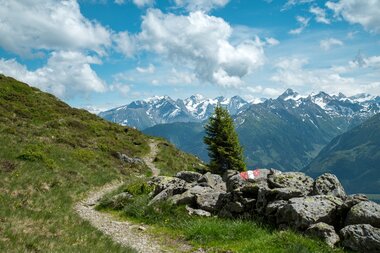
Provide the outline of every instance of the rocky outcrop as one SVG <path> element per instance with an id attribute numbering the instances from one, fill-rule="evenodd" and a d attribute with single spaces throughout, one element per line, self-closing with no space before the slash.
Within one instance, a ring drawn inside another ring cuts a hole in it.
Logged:
<path id="1" fill-rule="evenodd" d="M 318 195 L 331 195 L 339 198 L 344 199 L 346 198 L 346 194 L 344 189 L 338 179 L 335 175 L 329 173 L 325 173 L 320 176 L 315 180 L 313 190 L 313 194 Z"/>
<path id="2" fill-rule="evenodd" d="M 337 211 L 337 207 L 343 204 L 342 200 L 333 196 L 323 195 L 319 195 L 315 196 L 310 196 L 298 198 L 294 198 L 290 199 L 288 203 L 279 210 L 277 214 L 277 225 L 288 225 L 293 228 L 300 230 L 304 230 L 313 224 L 320 222 L 323 222 L 328 224 L 335 225 L 335 220 L 336 222 L 338 216 Z"/>
<path id="3" fill-rule="evenodd" d="M 355 225 L 350 225 L 343 228 L 340 232 L 341 237 L 343 246 L 355 251 L 371 253 L 371 252 L 376 253 L 380 252 L 380 229 L 372 226 L 368 224 L 359 224 Z"/>
<path id="4" fill-rule="evenodd" d="M 326 242 L 328 245 L 333 246 L 338 242 L 340 241 L 340 237 L 339 236 L 335 231 L 334 227 L 325 223 L 321 222 L 320 222 L 310 226 L 306 231 L 306 234 L 310 236 L 319 238 Z"/>
<path id="5" fill-rule="evenodd" d="M 374 202 L 370 201 L 363 201 L 353 206 L 347 214 L 346 225 L 363 224 L 369 224 L 373 226 L 374 227 L 380 228 L 380 205 Z"/>
<path id="6" fill-rule="evenodd" d="M 248 173 L 241 173 L 231 170 L 226 172 L 223 177 L 208 172 L 203 174 L 185 171 L 177 173 L 175 177 L 153 177 L 151 183 L 155 188 L 152 194 L 151 204 L 164 200 L 170 201 L 176 205 L 184 204 L 189 213 L 195 215 L 208 216 L 256 218 L 280 228 L 288 227 L 321 239 L 332 247 L 340 241 L 343 245 L 354 250 L 361 249 L 362 242 L 360 238 L 368 234 L 366 249 L 370 251 L 375 249 L 380 252 L 378 244 L 380 221 L 380 206 L 373 202 L 369 201 L 365 195 L 359 194 L 347 196 L 340 182 L 334 175 L 326 173 L 314 180 L 301 172 L 282 172 L 271 169 L 261 169 Z"/>
<path id="7" fill-rule="evenodd" d="M 117 155 L 119 159 L 123 162 L 124 162 L 132 164 L 144 164 L 144 163 L 143 159 L 136 157 L 130 157 L 125 154 L 119 153 L 118 151 Z"/>

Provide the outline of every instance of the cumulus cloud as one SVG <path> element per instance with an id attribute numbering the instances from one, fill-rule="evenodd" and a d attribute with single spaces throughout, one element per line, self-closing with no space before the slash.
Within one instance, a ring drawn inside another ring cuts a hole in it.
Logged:
<path id="1" fill-rule="evenodd" d="M 189 11 L 199 11 L 197 10 L 209 12 L 212 9 L 224 7 L 226 5 L 227 5 L 230 0 L 174 0 L 174 1 L 177 6 L 186 8 Z"/>
<path id="2" fill-rule="evenodd" d="M 74 0 L 61 1 L 47 0 L 35 0 L 32 5 L 29 0 L 10 1 L 4 0 L 0 0 L 0 46 L 6 50 L 22 55 L 30 55 L 37 50 L 74 50 L 83 49 L 96 51 L 100 54 L 104 53 L 105 47 L 109 46 L 111 42 L 110 37 L 110 32 L 97 22 L 89 20 L 82 16 L 78 3 Z"/>
<path id="3" fill-rule="evenodd" d="M 115 4 L 122 5 L 125 3 L 125 0 L 115 0 L 115 2 L 114 0 Z"/>
<path id="4" fill-rule="evenodd" d="M 254 94 L 260 94 L 265 95 L 270 97 L 274 97 L 279 95 L 284 91 L 281 89 L 269 87 L 264 87 L 260 85 L 256 85 L 258 86 L 247 86 L 246 89 L 249 93 Z"/>
<path id="5" fill-rule="evenodd" d="M 275 65 L 277 72 L 272 76 L 271 80 L 277 82 L 282 83 L 289 87 L 302 86 L 323 87 L 327 85 L 348 84 L 353 84 L 354 82 L 353 78 L 346 78 L 341 76 L 343 70 L 334 68 L 309 70 L 304 67 L 308 64 L 308 60 L 304 58 L 291 58 L 289 59 L 282 59 Z"/>
<path id="6" fill-rule="evenodd" d="M 380 33 L 380 0 L 365 0 L 367 1 L 359 0 L 340 0 L 336 2 L 327 1 L 326 5 L 329 9 L 333 10 L 336 16 L 341 17 L 345 20 L 352 24 L 359 24 L 363 26 L 365 30 L 375 33 Z"/>
<path id="7" fill-rule="evenodd" d="M 264 63 L 264 56 L 263 43 L 257 38 L 254 40 L 246 40 L 233 46 L 229 41 L 232 33 L 232 27 L 221 18 L 211 16 L 199 11 L 190 13 L 188 16 L 183 15 L 165 14 L 156 9 L 150 9 L 144 17 L 141 27 L 141 33 L 135 35 L 136 44 L 139 50 L 144 50 L 155 53 L 169 59 L 171 63 L 181 66 L 185 66 L 192 69 L 199 80 L 217 84 L 223 86 L 237 86 L 242 83 L 242 78 L 250 73 Z M 126 39 L 131 40 L 129 35 Z"/>
<path id="8" fill-rule="evenodd" d="M 151 74 L 155 72 L 155 66 L 153 64 L 149 64 L 149 66 L 145 68 L 141 67 L 137 67 L 136 70 L 140 73 L 149 73 Z"/>
<path id="9" fill-rule="evenodd" d="M 116 33 L 112 35 L 112 39 L 115 44 L 115 50 L 121 53 L 127 57 L 131 57 L 135 54 L 136 50 L 136 40 L 134 36 L 129 34 L 127 31 L 122 32 Z"/>
<path id="10" fill-rule="evenodd" d="M 337 46 L 342 46 L 343 44 L 343 42 L 337 39 L 333 38 L 328 38 L 330 39 L 322 40 L 320 42 L 320 46 L 324 51 L 328 51 L 332 48 L 330 47 Z"/>
<path id="11" fill-rule="evenodd" d="M 5 59 L 0 59 L 0 73 L 17 78 L 18 79 L 41 89 L 54 94 L 62 98 L 69 97 L 88 92 L 102 92 L 106 91 L 106 85 L 97 75 L 91 67 L 91 64 L 100 64 L 101 62 L 98 58 L 84 55 L 80 52 L 68 51 L 52 52 L 46 65 L 33 71 L 28 70 L 27 67 L 19 63 L 14 59 L 7 60 Z"/>
<path id="12" fill-rule="evenodd" d="M 315 20 L 320 23 L 329 24 L 332 22 L 326 17 L 326 13 L 325 9 L 323 9 L 317 6 L 313 6 L 309 8 L 310 13 L 311 13 L 315 15 Z"/>
<path id="13" fill-rule="evenodd" d="M 153 0 L 133 0 L 133 2 L 137 7 L 142 8 L 147 6 L 151 6 L 153 5 L 155 1 Z"/>
<path id="14" fill-rule="evenodd" d="M 301 4 L 305 4 L 310 3 L 315 1 L 313 0 L 287 0 L 287 1 L 284 6 L 283 5 L 282 11 L 287 10 L 293 7 L 294 6 Z"/>
<path id="15" fill-rule="evenodd" d="M 299 28 L 294 29 L 289 31 L 289 34 L 298 34 L 302 33 L 304 29 L 308 26 L 310 19 L 311 18 L 306 18 L 301 16 L 297 16 L 296 19 L 299 25 Z"/>
<path id="16" fill-rule="evenodd" d="M 280 44 L 280 43 L 277 39 L 270 37 L 269 38 L 265 38 L 265 41 L 267 45 L 274 46 Z"/>

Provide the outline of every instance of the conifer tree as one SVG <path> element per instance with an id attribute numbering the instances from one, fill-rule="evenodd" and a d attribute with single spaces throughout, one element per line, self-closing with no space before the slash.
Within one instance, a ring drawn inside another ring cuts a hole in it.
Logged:
<path id="1" fill-rule="evenodd" d="M 209 121 L 205 127 L 206 135 L 204 138 L 204 143 L 209 147 L 207 147 L 210 160 L 209 168 L 213 173 L 222 174 L 227 170 L 232 169 L 242 171 L 246 171 L 246 166 L 243 160 L 243 151 L 238 139 L 234 126 L 234 123 L 227 110 L 219 105 L 217 105 L 213 114 L 210 118 Z"/>

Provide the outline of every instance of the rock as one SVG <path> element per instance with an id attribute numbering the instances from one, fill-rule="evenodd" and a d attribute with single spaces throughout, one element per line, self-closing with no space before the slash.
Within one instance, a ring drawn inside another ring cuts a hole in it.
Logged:
<path id="1" fill-rule="evenodd" d="M 368 224 L 358 224 L 356 225 L 350 225 L 345 227 L 340 231 L 340 235 L 342 240 L 342 244 L 343 246 L 355 251 L 362 252 L 371 253 L 380 252 L 380 229 L 372 226 Z"/>
<path id="2" fill-rule="evenodd" d="M 310 196 L 298 198 L 294 198 L 290 199 L 288 204 L 287 204 L 282 208 L 278 210 L 277 217 L 277 224 L 285 224 L 296 229 L 303 230 L 307 229 L 311 225 L 315 223 L 322 222 L 332 225 L 334 225 L 337 220 L 337 207 L 343 204 L 342 200 L 336 197 L 329 195 L 318 195 L 314 196 Z"/>
<path id="3" fill-rule="evenodd" d="M 198 183 L 205 183 L 212 188 L 216 190 L 225 192 L 227 190 L 226 187 L 226 183 L 225 183 L 220 175 L 212 174 L 209 172 L 208 172 L 202 176 L 198 181 Z"/>
<path id="4" fill-rule="evenodd" d="M 226 183 L 227 191 L 230 192 L 239 188 L 246 184 L 246 180 L 245 182 L 240 176 L 238 171 L 233 171 L 229 170 L 225 175 L 225 179 Z"/>
<path id="5" fill-rule="evenodd" d="M 333 226 L 327 224 L 322 222 L 320 222 L 310 226 L 306 231 L 306 234 L 310 236 L 320 238 L 330 246 L 333 247 L 340 239 Z"/>
<path id="6" fill-rule="evenodd" d="M 347 196 L 345 200 L 344 201 L 344 207 L 347 208 L 347 212 L 352 207 L 363 201 L 368 201 L 368 197 L 366 195 L 362 194 L 355 194 Z"/>
<path id="7" fill-rule="evenodd" d="M 332 195 L 342 199 L 345 199 L 347 196 L 343 187 L 336 176 L 332 174 L 328 173 L 324 173 L 315 180 L 313 190 L 313 194 L 316 195 Z"/>
<path id="8" fill-rule="evenodd" d="M 353 206 L 350 210 L 347 215 L 346 221 L 346 225 L 363 224 L 369 224 L 375 227 L 380 228 L 380 205 L 374 202 L 370 201 L 363 201 Z"/>
<path id="9" fill-rule="evenodd" d="M 304 195 L 304 193 L 297 189 L 291 188 L 279 188 L 271 189 L 263 187 L 259 189 L 259 192 L 257 198 L 256 206 L 257 210 L 259 213 L 263 213 L 265 209 L 266 204 L 277 200 L 288 200 L 292 198 L 305 196 Z"/>
<path id="10" fill-rule="evenodd" d="M 290 188 L 297 189 L 304 193 L 304 195 L 308 195 L 313 189 L 313 185 L 314 181 L 311 177 L 307 176 L 303 173 L 299 172 L 286 172 L 282 173 L 275 173 L 271 175 L 268 176 L 268 184 L 270 188 Z"/>
<path id="11" fill-rule="evenodd" d="M 184 193 L 175 195 L 169 198 L 169 202 L 170 201 L 175 205 L 182 205 L 184 204 L 189 205 L 193 205 L 195 202 L 195 196 L 196 195 L 192 194 L 189 190 L 185 192 Z"/>
<path id="12" fill-rule="evenodd" d="M 117 155 L 120 160 L 127 163 L 134 164 L 142 164 L 145 162 L 140 158 L 136 158 L 138 157 L 134 158 L 130 157 L 125 154 L 124 154 L 117 152 Z"/>
<path id="13" fill-rule="evenodd" d="M 152 205 L 157 203 L 160 202 L 167 200 L 171 197 L 173 196 L 173 189 L 171 188 L 166 188 L 154 197 L 148 204 L 148 205 Z"/>
<path id="14" fill-rule="evenodd" d="M 195 209 L 188 206 L 186 206 L 186 210 L 188 211 L 189 215 L 195 215 L 209 217 L 211 216 L 211 213 L 207 211 L 200 209 Z"/>
<path id="15" fill-rule="evenodd" d="M 243 212 L 244 210 L 244 208 L 243 204 L 237 201 L 233 201 L 235 202 L 229 202 L 223 207 L 229 212 L 235 214 L 239 214 Z"/>
<path id="16" fill-rule="evenodd" d="M 133 198 L 133 194 L 132 196 L 131 194 L 126 192 L 122 192 L 114 196 L 110 199 L 110 207 L 114 209 L 119 210 L 123 208 L 127 203 L 129 201 Z"/>
<path id="17" fill-rule="evenodd" d="M 215 212 L 221 209 L 222 204 L 221 202 L 223 198 L 223 193 L 221 192 L 214 191 L 210 191 L 203 194 L 200 194 L 196 195 L 196 202 L 199 207 L 200 208 L 207 211 L 211 212 Z"/>
<path id="18" fill-rule="evenodd" d="M 153 177 L 150 182 L 150 184 L 154 186 L 153 196 L 155 196 L 165 189 L 170 188 L 173 190 L 173 194 L 180 194 L 186 191 L 190 187 L 186 182 L 186 181 L 175 177 L 159 176 L 155 177 Z"/>
<path id="19" fill-rule="evenodd" d="M 203 175 L 197 172 L 189 171 L 180 171 L 182 172 L 178 172 L 175 177 L 179 178 L 187 182 L 188 183 L 192 183 L 198 181 L 202 176 Z"/>
<path id="20" fill-rule="evenodd" d="M 289 201 L 281 200 L 276 200 L 266 205 L 264 214 L 266 218 L 269 223 L 274 224 L 276 223 L 277 211 L 285 206 L 288 202 Z"/>

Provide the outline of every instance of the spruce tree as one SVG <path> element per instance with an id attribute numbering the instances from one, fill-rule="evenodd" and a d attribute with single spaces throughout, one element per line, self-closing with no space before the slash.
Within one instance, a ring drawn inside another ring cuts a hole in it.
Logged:
<path id="1" fill-rule="evenodd" d="M 207 147 L 210 160 L 209 168 L 213 173 L 222 174 L 227 170 L 232 169 L 242 171 L 246 171 L 246 166 L 243 160 L 243 151 L 238 139 L 234 126 L 234 123 L 227 110 L 219 105 L 217 105 L 213 114 L 210 118 L 209 121 L 205 127 L 206 135 L 204 138 L 204 143 L 209 147 Z"/>

